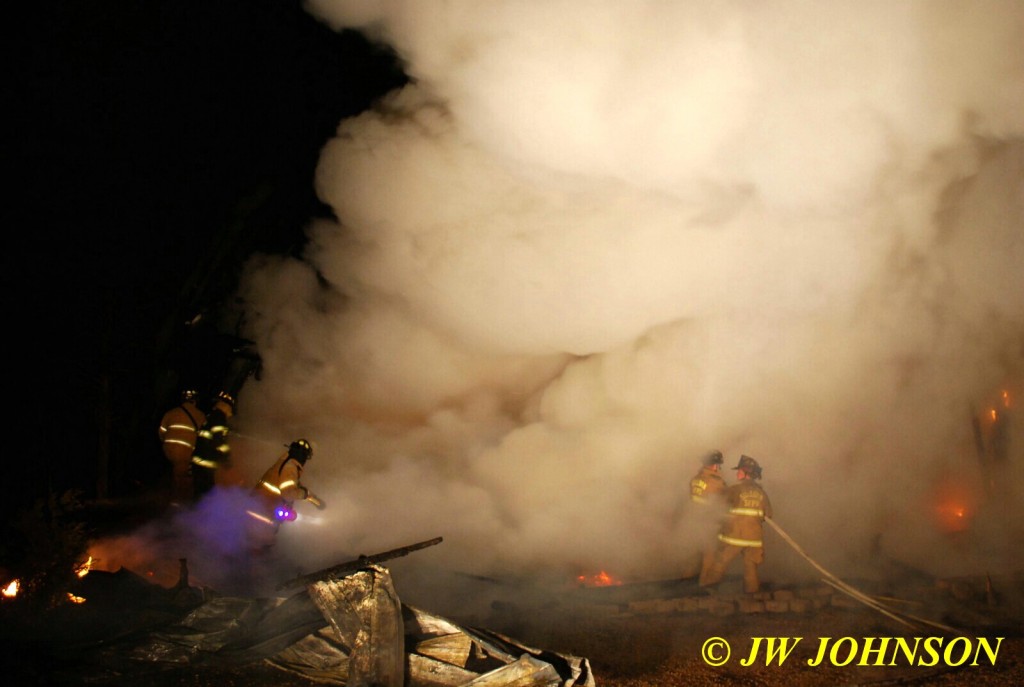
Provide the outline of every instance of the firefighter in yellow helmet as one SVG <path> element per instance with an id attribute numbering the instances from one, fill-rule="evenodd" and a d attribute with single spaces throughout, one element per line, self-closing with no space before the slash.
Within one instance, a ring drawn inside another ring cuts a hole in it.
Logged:
<path id="1" fill-rule="evenodd" d="M 319 509 L 324 507 L 324 503 L 300 481 L 306 463 L 312 458 L 313 448 L 306 439 L 297 439 L 287 446 L 288 450 L 266 471 L 252 491 L 255 501 L 261 505 L 246 512 L 252 521 L 250 525 L 251 547 L 255 549 L 265 548 L 273 543 L 274 536 L 282 523 L 296 519 L 294 505 L 296 500 L 306 500 Z"/>
<path id="2" fill-rule="evenodd" d="M 692 501 L 704 505 L 710 503 L 715 497 L 719 496 L 725 491 L 727 486 L 720 472 L 720 467 L 723 463 L 723 454 L 716 450 L 708 453 L 702 460 L 702 467 L 696 475 L 690 480 L 690 496 Z"/>
<path id="3" fill-rule="evenodd" d="M 761 478 L 762 470 L 757 461 L 750 456 L 742 455 L 735 469 L 737 473 L 737 482 L 727 489 L 728 516 L 718 537 L 719 543 L 715 558 L 707 574 L 700 582 L 701 587 L 710 587 L 719 583 L 731 561 L 741 553 L 743 558 L 743 583 L 745 592 L 752 593 L 759 591 L 760 587 L 758 568 L 764 561 L 763 532 L 764 517 L 772 517 L 772 508 L 767 494 L 757 482 Z"/>
<path id="4" fill-rule="evenodd" d="M 170 496 L 172 504 L 183 504 L 192 500 L 194 489 L 190 468 L 192 456 L 196 446 L 198 433 L 206 421 L 206 415 L 196 404 L 197 391 L 189 389 L 182 392 L 179 405 L 168 410 L 161 419 L 158 434 L 163 453 L 170 463 L 172 467 Z"/>
<path id="5" fill-rule="evenodd" d="M 720 472 L 720 467 L 723 463 L 723 455 L 719 450 L 713 450 L 704 456 L 700 470 L 690 479 L 690 500 L 699 507 L 694 513 L 694 520 L 701 533 L 707 540 L 703 550 L 700 572 L 700 579 L 705 579 L 713 562 L 717 546 L 715 535 L 717 531 L 720 508 L 724 503 L 724 496 L 727 486 Z"/>

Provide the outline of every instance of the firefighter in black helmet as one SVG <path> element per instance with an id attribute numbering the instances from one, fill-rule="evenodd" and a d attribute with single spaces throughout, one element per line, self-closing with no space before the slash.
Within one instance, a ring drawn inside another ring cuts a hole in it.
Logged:
<path id="1" fill-rule="evenodd" d="M 718 537 L 719 543 L 715 558 L 707 575 L 699 583 L 704 587 L 713 586 L 720 582 L 729 563 L 738 555 L 743 554 L 743 571 L 744 591 L 751 594 L 760 590 L 758 567 L 764 562 L 763 525 L 764 518 L 772 516 L 772 508 L 767 494 L 757 482 L 761 478 L 762 468 L 754 458 L 743 454 L 735 468 L 738 481 L 727 489 L 728 516 Z"/>
<path id="2" fill-rule="evenodd" d="M 701 580 L 707 575 L 713 562 L 717 546 L 715 535 L 718 529 L 718 521 L 724 501 L 723 497 L 727 486 L 720 473 L 720 467 L 723 463 L 722 451 L 714 450 L 707 453 L 702 459 L 702 466 L 690 481 L 690 500 L 699 506 L 699 510 L 694 511 L 694 521 L 702 537 L 706 540 L 704 544 L 700 572 Z"/>
<path id="3" fill-rule="evenodd" d="M 324 506 L 323 502 L 301 482 L 301 476 L 306 464 L 313 456 L 313 447 L 307 439 L 298 439 L 287 445 L 287 450 L 263 475 L 253 490 L 253 494 L 263 506 L 248 511 L 253 526 L 251 530 L 253 545 L 256 549 L 270 545 L 281 523 L 296 519 L 295 501 L 304 500 L 321 510 Z"/>
<path id="4" fill-rule="evenodd" d="M 690 480 L 690 495 L 692 501 L 703 504 L 707 502 L 717 494 L 724 492 L 726 488 L 726 484 L 720 473 L 720 467 L 723 463 L 723 456 L 720 451 L 714 450 L 705 455 L 702 460 L 702 467 L 696 475 Z"/>

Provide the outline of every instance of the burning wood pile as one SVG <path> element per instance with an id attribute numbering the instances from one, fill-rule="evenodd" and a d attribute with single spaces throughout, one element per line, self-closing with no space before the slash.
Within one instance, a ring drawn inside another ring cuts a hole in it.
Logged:
<path id="1" fill-rule="evenodd" d="M 596 684 L 588 659 L 530 647 L 493 631 L 465 627 L 400 601 L 389 572 L 380 561 L 440 542 L 440 538 L 380 554 L 367 556 L 283 583 L 279 589 L 301 586 L 305 589 L 286 598 L 254 599 L 219 596 L 180 585 L 167 591 L 167 606 L 178 606 L 177 615 L 160 614 L 160 623 L 113 632 L 113 638 L 77 645 L 73 653 L 95 673 L 143 680 L 147 674 L 168 668 L 229 669 L 261 663 L 321 684 L 358 687 L 592 687 Z"/>

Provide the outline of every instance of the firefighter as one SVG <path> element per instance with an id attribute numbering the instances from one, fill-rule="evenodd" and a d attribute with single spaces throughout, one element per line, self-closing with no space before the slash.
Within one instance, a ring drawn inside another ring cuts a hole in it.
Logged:
<path id="1" fill-rule="evenodd" d="M 264 473 L 252 492 L 255 501 L 260 505 L 246 512 L 251 518 L 251 548 L 259 550 L 272 545 L 274 538 L 282 522 L 294 520 L 296 516 L 294 505 L 296 500 L 305 500 L 321 510 L 324 503 L 301 482 L 302 473 L 307 462 L 312 458 L 313 448 L 306 439 L 297 439 L 287 446 L 288 450 Z"/>
<path id="2" fill-rule="evenodd" d="M 708 453 L 702 460 L 702 466 L 700 470 L 690 481 L 690 493 L 692 501 L 704 505 L 712 502 L 715 497 L 723 493 L 727 486 L 720 472 L 720 467 L 723 463 L 723 454 L 719 451 L 715 450 Z"/>
<path id="3" fill-rule="evenodd" d="M 745 593 L 754 593 L 760 590 L 758 567 L 764 562 L 763 531 L 762 524 L 765 518 L 773 515 L 768 495 L 757 482 L 761 478 L 762 470 L 757 461 L 750 456 L 742 455 L 736 467 L 737 482 L 726 489 L 725 497 L 728 505 L 728 516 L 718 536 L 719 544 L 712 564 L 707 575 L 699 582 L 702 587 L 713 587 L 720 582 L 728 565 L 736 556 L 743 554 L 743 584 Z"/>
<path id="4" fill-rule="evenodd" d="M 230 429 L 228 423 L 234 412 L 234 398 L 226 392 L 220 392 L 215 399 L 213 407 L 199 431 L 195 449 L 191 457 L 191 472 L 196 496 L 202 496 L 211 490 L 215 483 L 215 471 L 230 460 L 230 445 L 228 439 Z"/>
<path id="5" fill-rule="evenodd" d="M 192 476 L 190 471 L 191 461 L 197 442 L 197 433 L 206 422 L 206 416 L 196 403 L 197 392 L 191 388 L 182 392 L 179 404 L 165 413 L 160 421 L 158 435 L 164 455 L 171 464 L 171 505 L 178 505 L 189 502 L 193 496 L 194 490 Z"/>
<path id="6" fill-rule="evenodd" d="M 701 531 L 702 538 L 706 538 L 703 551 L 699 579 L 704 580 L 709 573 L 717 548 L 715 533 L 718 527 L 719 507 L 724 505 L 724 495 L 727 485 L 720 473 L 720 467 L 723 463 L 723 455 L 719 450 L 713 450 L 704 456 L 700 470 L 690 481 L 690 500 L 697 505 L 699 510 L 695 511 L 695 518 Z"/>

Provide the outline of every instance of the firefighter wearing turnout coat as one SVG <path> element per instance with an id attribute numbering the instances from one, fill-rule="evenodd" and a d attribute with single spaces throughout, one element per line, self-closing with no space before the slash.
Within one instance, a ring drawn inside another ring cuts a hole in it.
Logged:
<path id="1" fill-rule="evenodd" d="M 712 503 L 726 490 L 727 486 L 720 473 L 720 466 L 723 462 L 723 454 L 716 450 L 709 453 L 703 458 L 701 470 L 690 480 L 690 496 L 692 501 L 701 505 Z"/>
<path id="2" fill-rule="evenodd" d="M 194 493 L 194 487 L 190 468 L 192 456 L 197 444 L 197 434 L 206 422 L 206 415 L 196 404 L 197 391 L 192 390 L 182 391 L 180 404 L 167 411 L 161 419 L 158 431 L 158 435 L 163 453 L 171 465 L 171 503 L 177 505 L 185 504 L 191 501 Z"/>
<path id="3" fill-rule="evenodd" d="M 306 487 L 301 482 L 302 473 L 307 462 L 311 459 L 313 452 L 311 444 L 306 439 L 299 439 L 288 445 L 288 451 L 280 457 L 263 475 L 252 491 L 252 495 L 259 506 L 246 512 L 250 517 L 250 541 L 251 548 L 258 550 L 272 545 L 281 522 L 294 520 L 296 516 L 294 505 L 296 500 L 306 500 L 319 509 L 323 509 L 323 502 Z"/>
<path id="4" fill-rule="evenodd" d="M 720 467 L 723 463 L 723 454 L 715 449 L 702 458 L 702 466 L 698 473 L 690 480 L 690 498 L 697 508 L 694 513 L 696 522 L 702 534 L 707 540 L 704 546 L 699 579 L 704 580 L 709 573 L 717 548 L 715 536 L 727 486 L 720 473 Z"/>
<path id="5" fill-rule="evenodd" d="M 215 399 L 213 407 L 199 431 L 195 449 L 191 457 L 191 472 L 196 498 L 202 497 L 213 489 L 216 483 L 216 472 L 229 462 L 231 449 L 229 441 L 230 430 L 229 421 L 234 413 L 234 398 L 226 392 L 220 392 Z"/>
<path id="6" fill-rule="evenodd" d="M 763 535 L 763 522 L 766 517 L 772 517 L 772 510 L 768 496 L 756 480 L 761 478 L 762 470 L 756 460 L 744 454 L 735 469 L 737 473 L 737 482 L 727 489 L 728 516 L 718 537 L 719 543 L 714 560 L 706 577 L 699 582 L 702 587 L 711 587 L 719 583 L 732 560 L 742 554 L 744 592 L 754 593 L 760 590 L 758 569 L 764 560 Z"/>

